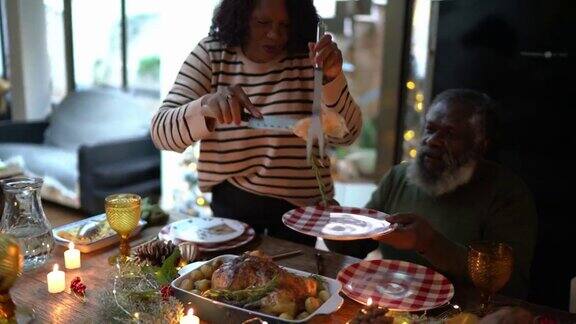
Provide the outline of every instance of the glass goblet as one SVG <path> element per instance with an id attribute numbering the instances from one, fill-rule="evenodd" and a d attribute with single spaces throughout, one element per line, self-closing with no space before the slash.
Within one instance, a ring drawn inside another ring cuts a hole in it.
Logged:
<path id="1" fill-rule="evenodd" d="M 105 198 L 105 208 L 107 221 L 112 229 L 117 232 L 120 237 L 120 257 L 124 259 L 129 256 L 130 252 L 129 239 L 131 233 L 137 226 L 139 222 L 141 214 L 141 197 L 135 194 L 113 194 Z"/>
<path id="2" fill-rule="evenodd" d="M 503 243 L 483 241 L 485 242 L 475 242 L 469 245 L 468 250 L 468 271 L 473 284 L 480 292 L 481 298 L 480 315 L 486 314 L 491 297 L 504 286 L 509 281 L 513 268 L 513 251 L 511 247 Z"/>

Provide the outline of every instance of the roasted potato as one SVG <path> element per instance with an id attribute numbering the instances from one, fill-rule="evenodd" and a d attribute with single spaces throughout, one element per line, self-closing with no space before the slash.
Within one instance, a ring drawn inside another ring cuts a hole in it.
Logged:
<path id="1" fill-rule="evenodd" d="M 300 320 L 306 318 L 310 315 L 309 313 L 304 311 L 305 312 L 302 312 L 299 314 L 298 315 L 296 318 L 298 320 Z"/>
<path id="2" fill-rule="evenodd" d="M 194 282 L 199 280 L 204 279 L 204 275 L 203 274 L 200 270 L 196 269 L 197 270 L 192 271 L 189 276 L 190 280 Z"/>
<path id="3" fill-rule="evenodd" d="M 211 281 L 207 279 L 203 279 L 196 281 L 194 284 L 194 288 L 200 291 L 201 292 L 203 292 L 211 288 Z"/>
<path id="4" fill-rule="evenodd" d="M 318 295 L 319 299 L 323 302 L 324 302 L 330 298 L 331 297 L 330 293 L 326 290 L 321 290 Z"/>
<path id="5" fill-rule="evenodd" d="M 211 278 L 215 268 L 213 266 L 211 263 L 206 263 L 200 267 L 200 271 L 202 272 L 203 276 L 203 278 L 209 279 Z"/>
<path id="6" fill-rule="evenodd" d="M 321 306 L 321 302 L 318 298 L 312 297 L 308 297 L 305 302 L 305 308 L 307 312 L 311 314 L 312 313 Z"/>
<path id="7" fill-rule="evenodd" d="M 186 278 L 181 283 L 180 288 L 188 291 L 192 290 L 194 284 L 190 279 Z"/>

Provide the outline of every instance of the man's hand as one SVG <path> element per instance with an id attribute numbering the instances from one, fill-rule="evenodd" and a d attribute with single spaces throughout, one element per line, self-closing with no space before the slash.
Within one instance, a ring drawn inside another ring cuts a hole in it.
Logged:
<path id="1" fill-rule="evenodd" d="M 400 250 L 413 250 L 423 254 L 429 246 L 433 243 L 438 234 L 434 228 L 429 224 L 427 220 L 420 216 L 415 214 L 395 214 L 387 217 L 386 220 L 393 225 L 396 224 L 396 228 L 391 232 L 375 238 L 379 242 L 389 245 Z"/>

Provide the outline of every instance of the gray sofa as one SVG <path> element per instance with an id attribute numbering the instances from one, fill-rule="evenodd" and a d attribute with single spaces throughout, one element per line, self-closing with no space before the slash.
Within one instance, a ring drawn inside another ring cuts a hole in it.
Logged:
<path id="1" fill-rule="evenodd" d="M 70 94 L 54 110 L 47 121 L 22 123 L 13 122 L 0 124 L 0 159 L 18 158 L 27 172 L 44 177 L 45 183 L 42 193 L 43 198 L 74 208 L 81 209 L 91 214 L 101 212 L 104 206 L 104 198 L 109 194 L 119 192 L 131 192 L 146 196 L 158 196 L 160 189 L 159 171 L 160 161 L 159 151 L 154 147 L 149 135 L 149 124 L 152 112 L 141 105 L 138 100 L 127 94 L 115 91 L 97 90 L 85 90 Z"/>

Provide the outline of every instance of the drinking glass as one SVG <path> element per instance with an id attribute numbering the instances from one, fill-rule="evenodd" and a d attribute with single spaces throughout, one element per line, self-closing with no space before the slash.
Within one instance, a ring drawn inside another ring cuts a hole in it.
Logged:
<path id="1" fill-rule="evenodd" d="M 513 268 L 513 251 L 511 247 L 503 243 L 495 242 L 487 242 L 476 242 L 469 245 L 468 250 L 468 269 L 471 280 L 475 287 L 479 289 L 481 296 L 480 314 L 485 314 L 491 297 L 505 285 L 509 281 Z"/>
<path id="2" fill-rule="evenodd" d="M 141 214 L 141 197 L 135 194 L 124 194 L 114 194 L 105 198 L 105 205 L 106 217 L 109 224 L 112 229 L 117 232 L 120 237 L 120 257 L 124 259 L 129 256 L 130 252 L 129 239 L 131 233 L 137 226 L 139 222 Z"/>

